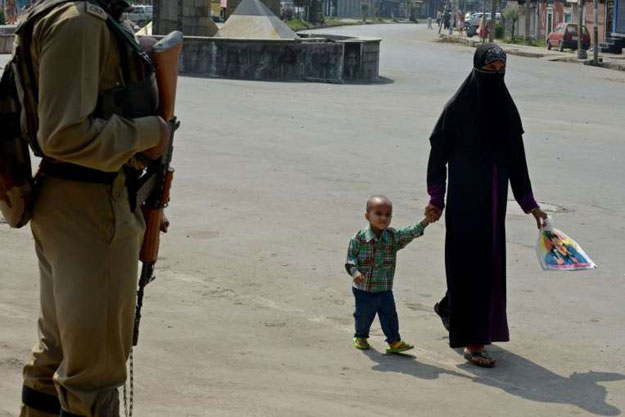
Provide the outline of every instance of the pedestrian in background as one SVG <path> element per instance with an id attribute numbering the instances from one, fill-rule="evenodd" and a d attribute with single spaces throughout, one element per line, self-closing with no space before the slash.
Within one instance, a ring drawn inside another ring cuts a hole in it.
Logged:
<path id="1" fill-rule="evenodd" d="M 465 21 L 464 16 L 461 11 L 458 11 L 458 31 L 460 36 L 461 36 L 462 38 L 465 25 Z"/>

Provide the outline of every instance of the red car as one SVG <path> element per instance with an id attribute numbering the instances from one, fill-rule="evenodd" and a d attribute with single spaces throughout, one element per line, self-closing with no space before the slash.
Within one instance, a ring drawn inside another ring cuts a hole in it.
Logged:
<path id="1" fill-rule="evenodd" d="M 563 51 L 564 48 L 577 49 L 578 45 L 578 25 L 573 23 L 561 23 L 556 27 L 554 31 L 549 34 L 547 40 L 547 48 L 549 51 L 553 47 L 558 47 L 558 50 Z M 590 36 L 586 26 L 583 26 L 582 48 L 586 50 L 590 48 Z"/>

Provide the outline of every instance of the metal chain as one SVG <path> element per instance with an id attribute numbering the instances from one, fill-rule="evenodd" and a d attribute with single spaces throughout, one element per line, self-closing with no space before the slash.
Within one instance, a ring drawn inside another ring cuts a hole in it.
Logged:
<path id="1" fill-rule="evenodd" d="M 133 413 L 134 403 L 134 362 L 133 351 L 131 350 L 129 361 L 129 380 L 125 382 L 123 390 L 123 394 L 124 410 L 125 417 L 132 417 Z"/>

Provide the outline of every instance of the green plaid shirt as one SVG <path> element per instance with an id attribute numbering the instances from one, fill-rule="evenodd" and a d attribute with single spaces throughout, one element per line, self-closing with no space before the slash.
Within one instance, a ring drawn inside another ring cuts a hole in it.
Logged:
<path id="1" fill-rule="evenodd" d="M 414 239 L 423 235 L 424 227 L 418 222 L 416 225 L 401 229 L 388 228 L 382 232 L 379 238 L 375 235 L 370 226 L 358 232 L 350 241 L 345 266 L 347 271 L 352 277 L 358 272 L 362 273 L 366 279 L 360 284 L 353 283 L 353 287 L 368 292 L 378 292 L 391 290 L 395 271 L 397 251 L 403 248 Z"/>

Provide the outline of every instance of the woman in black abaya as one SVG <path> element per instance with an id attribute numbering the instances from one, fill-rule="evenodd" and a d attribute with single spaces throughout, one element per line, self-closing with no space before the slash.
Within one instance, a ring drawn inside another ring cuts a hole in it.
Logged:
<path id="1" fill-rule="evenodd" d="M 509 181 L 516 200 L 524 211 L 533 215 L 539 227 L 547 216 L 539 207 L 533 196 L 522 139 L 523 130 L 519 114 L 504 82 L 506 53 L 495 44 L 484 44 L 477 49 L 474 58 L 474 69 L 451 100 L 447 104 L 435 127 L 430 139 L 431 149 L 428 166 L 427 181 L 430 200 L 426 213 L 430 221 L 438 221 L 445 206 L 445 192 L 447 191 L 445 262 L 446 266 L 448 294 L 435 308 L 444 321 L 448 320 L 451 347 L 464 347 L 464 357 L 475 365 L 493 367 L 496 361 L 483 349 L 486 344 L 509 341 L 506 310 L 505 217 Z"/>

